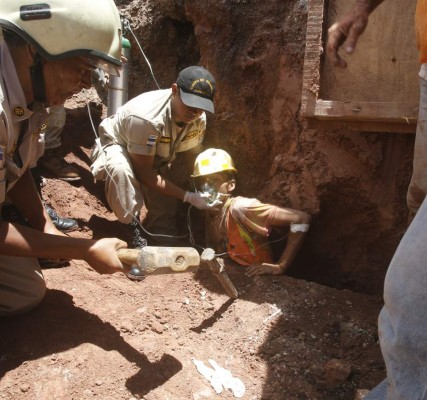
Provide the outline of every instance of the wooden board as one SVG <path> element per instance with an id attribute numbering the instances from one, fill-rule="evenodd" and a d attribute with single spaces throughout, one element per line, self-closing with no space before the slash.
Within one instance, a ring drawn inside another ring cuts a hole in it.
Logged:
<path id="1" fill-rule="evenodd" d="M 418 76 L 419 65 L 415 39 L 414 20 L 416 0 L 387 0 L 371 14 L 368 27 L 361 37 L 353 55 L 345 56 L 349 67 L 343 70 L 331 67 L 323 51 L 327 29 L 334 23 L 338 16 L 343 16 L 355 0 L 330 0 L 326 10 L 324 0 L 309 0 L 308 5 L 307 39 L 304 64 L 302 100 L 302 116 L 313 119 L 352 122 L 344 124 L 358 130 L 363 130 L 403 132 L 414 132 L 417 118 L 419 97 Z M 392 130 L 389 125 L 394 125 Z"/>

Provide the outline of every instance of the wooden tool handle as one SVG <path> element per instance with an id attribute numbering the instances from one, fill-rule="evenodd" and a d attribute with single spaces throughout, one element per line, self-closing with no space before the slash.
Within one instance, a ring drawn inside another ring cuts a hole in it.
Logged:
<path id="1" fill-rule="evenodd" d="M 169 247 L 146 246 L 141 249 L 119 249 L 117 252 L 118 257 L 122 263 L 129 265 L 136 265 L 145 275 L 153 275 L 174 273 L 187 272 L 191 272 L 197 269 L 200 264 L 200 257 L 196 249 L 189 247 Z"/>
<path id="2" fill-rule="evenodd" d="M 140 254 L 140 250 L 138 249 L 134 249 L 122 248 L 124 249 L 119 249 L 117 252 L 118 257 L 121 262 L 128 265 L 132 265 L 137 264 L 138 255 Z"/>
<path id="3" fill-rule="evenodd" d="M 215 275 L 222 285 L 231 299 L 238 299 L 239 294 L 237 290 L 229 278 L 225 270 L 224 261 L 220 258 L 215 256 L 214 250 L 210 248 L 206 248 L 203 252 L 201 256 L 201 260 L 205 262 L 209 265 L 211 272 Z"/>

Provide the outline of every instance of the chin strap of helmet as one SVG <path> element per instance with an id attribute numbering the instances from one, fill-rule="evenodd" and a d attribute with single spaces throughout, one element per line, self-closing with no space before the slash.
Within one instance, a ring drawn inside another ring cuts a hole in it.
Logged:
<path id="1" fill-rule="evenodd" d="M 43 103 L 47 102 L 45 90 L 45 86 L 43 70 L 42 58 L 37 52 L 34 57 L 34 62 L 30 69 L 30 73 L 31 77 L 34 100 Z"/>

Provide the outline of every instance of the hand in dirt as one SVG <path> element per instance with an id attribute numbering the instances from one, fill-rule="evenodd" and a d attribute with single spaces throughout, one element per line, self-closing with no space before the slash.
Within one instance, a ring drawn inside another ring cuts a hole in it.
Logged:
<path id="1" fill-rule="evenodd" d="M 117 251 L 118 249 L 127 247 L 127 243 L 116 238 L 106 238 L 98 240 L 91 245 L 88 251 L 88 255 L 84 258 L 87 263 L 100 274 L 112 274 L 116 272 L 123 272 L 123 266 L 117 255 Z"/>
<path id="2" fill-rule="evenodd" d="M 255 264 L 248 267 L 245 274 L 250 277 L 256 276 L 259 275 L 279 275 L 284 273 L 283 269 L 277 264 L 263 263 L 261 264 Z"/>
<path id="3" fill-rule="evenodd" d="M 337 66 L 343 68 L 347 68 L 347 63 L 338 53 L 340 47 L 344 44 L 344 51 L 348 54 L 352 54 L 357 44 L 358 39 L 367 26 L 370 10 L 367 4 L 369 2 L 356 2 L 352 9 L 343 17 L 329 28 L 328 33 L 328 39 L 326 49 L 329 61 L 333 66 Z"/>

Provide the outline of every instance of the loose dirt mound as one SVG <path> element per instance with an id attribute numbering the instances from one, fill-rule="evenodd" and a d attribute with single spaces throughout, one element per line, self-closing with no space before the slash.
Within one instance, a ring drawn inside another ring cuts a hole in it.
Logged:
<path id="1" fill-rule="evenodd" d="M 47 296 L 39 307 L 26 315 L 3 319 L 0 334 L 0 399 L 144 399 L 148 400 L 233 399 L 232 391 L 226 389 L 217 395 L 212 386 L 197 370 L 192 359 L 202 360 L 207 366 L 210 358 L 242 380 L 246 389 L 243 399 L 305 399 L 344 400 L 353 399 L 357 389 L 373 387 L 385 375 L 377 339 L 376 319 L 381 305 L 380 299 L 345 290 L 341 291 L 285 276 L 249 278 L 245 276 L 241 267 L 228 265 L 229 276 L 240 292 L 239 300 L 231 301 L 209 270 L 203 268 L 195 274 L 152 276 L 139 283 L 128 280 L 124 275 L 100 276 L 82 261 L 71 261 L 69 266 L 44 271 L 48 289 Z M 83 178 L 81 182 L 73 185 L 48 177 L 47 186 L 43 189 L 44 197 L 61 215 L 77 218 L 81 231 L 70 233 L 75 237 L 91 237 L 118 236 L 127 240 L 125 229 L 105 206 L 102 185 L 94 183 L 88 168 L 88 154 L 93 141 L 90 124 L 78 124 L 70 117 L 63 137 L 67 160 L 79 166 Z M 341 360 L 339 372 L 325 374 L 324 365 L 332 359 Z M 347 373 L 349 365 L 351 369 L 350 377 L 334 384 L 331 379 Z"/>

